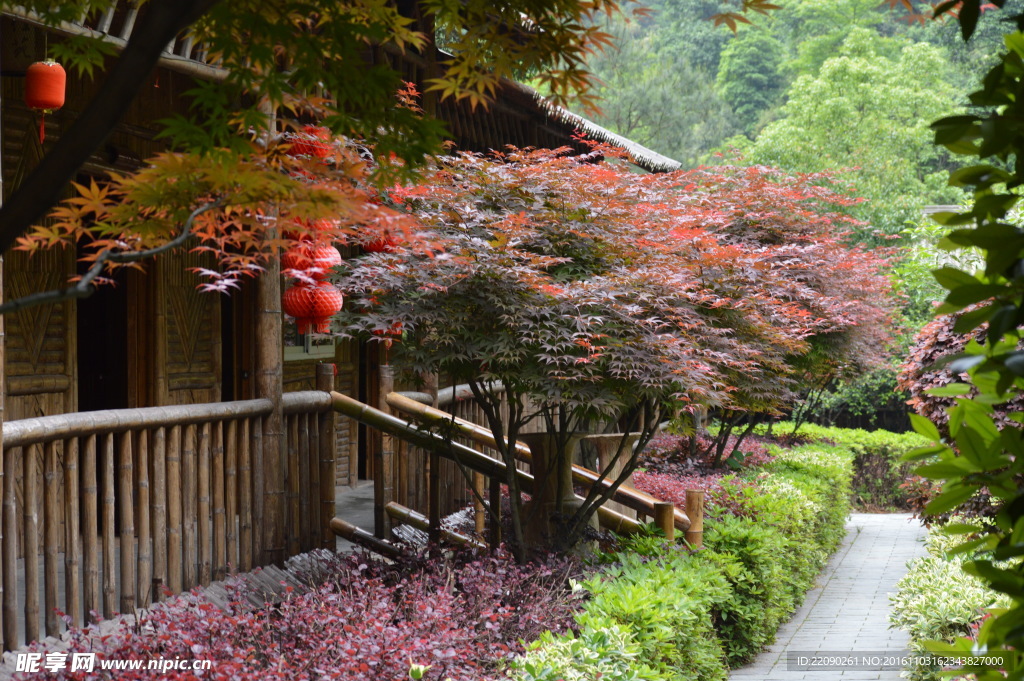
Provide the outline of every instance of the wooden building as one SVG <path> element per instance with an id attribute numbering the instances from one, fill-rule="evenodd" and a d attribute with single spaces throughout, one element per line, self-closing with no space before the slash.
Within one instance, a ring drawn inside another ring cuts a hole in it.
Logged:
<path id="1" fill-rule="evenodd" d="M 184 251 L 160 256 L 142 272 L 127 272 L 89 298 L 40 306 L 8 314 L 3 320 L 3 414 L 2 626 L 5 648 L 60 628 L 52 608 L 59 607 L 80 622 L 92 608 L 107 614 L 146 605 L 166 587 L 176 591 L 332 542 L 326 523 L 333 513 L 335 489 L 374 474 L 374 454 L 383 446 L 379 436 L 333 414 L 324 390 L 332 388 L 372 404 L 379 402 L 381 373 L 375 348 L 348 342 L 308 349 L 289 344 L 280 304 L 281 280 L 273 270 L 230 297 L 199 292 L 189 268 L 208 265 L 201 255 Z M 40 141 L 38 117 L 23 104 L 24 69 L 45 56 L 45 44 L 69 33 L 91 33 L 123 46 L 132 29 L 136 10 L 127 1 L 113 11 L 53 30 L 14 10 L 0 16 L 0 163 L 4 197 L 8 197 L 94 94 L 98 80 L 69 78 L 65 107 L 45 117 L 45 141 Z M 531 89 L 506 81 L 490 111 L 471 111 L 467 105 L 443 101 L 437 112 L 448 123 L 456 148 L 480 152 L 511 145 L 545 147 L 579 145 L 571 138 L 576 131 L 628 148 L 638 166 L 653 171 L 676 169 L 679 164 L 627 141 L 569 112 L 545 105 Z M 182 108 L 183 94 L 197 78 L 222 77 L 196 44 L 186 37 L 169 46 L 156 72 L 123 121 L 80 171 L 79 181 L 134 169 L 162 149 L 157 121 Z M 78 267 L 76 250 L 65 247 L 30 256 L 13 251 L 4 255 L 2 284 L 5 300 L 62 286 Z M 423 511 L 423 490 L 409 482 L 418 463 L 407 459 L 393 491 Z M 386 55 L 411 80 L 423 82 L 423 68 L 410 57 Z M 452 470 L 442 492 L 454 503 L 465 500 L 464 485 Z M 276 319 L 277 331 L 261 338 L 252 331 L 263 314 Z M 21 560 L 27 595 L 16 595 Z M 67 588 L 59 594 L 57 574 L 64 571 Z"/>

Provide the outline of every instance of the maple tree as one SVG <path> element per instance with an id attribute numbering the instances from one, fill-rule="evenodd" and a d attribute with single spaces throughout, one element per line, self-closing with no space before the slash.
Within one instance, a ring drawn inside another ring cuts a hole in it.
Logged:
<path id="1" fill-rule="evenodd" d="M 258 184 L 274 184 L 270 178 L 256 182 L 251 173 L 265 150 L 252 148 L 255 143 L 268 144 L 268 111 L 277 113 L 279 129 L 297 130 L 303 121 L 315 119 L 335 133 L 372 144 L 380 158 L 402 158 L 406 163 L 382 165 L 384 173 L 414 166 L 442 148 L 443 126 L 431 117 L 394 104 L 395 93 L 402 88 L 402 74 L 385 63 L 367 64 L 367 47 L 434 57 L 435 36 L 442 35 L 450 52 L 434 65 L 426 86 L 438 96 L 466 99 L 476 106 L 488 105 L 500 79 L 527 72 L 544 84 L 557 104 L 577 95 L 586 103 L 590 77 L 584 63 L 588 55 L 608 44 L 609 36 L 598 27 L 600 17 L 620 14 L 631 1 L 601 0 L 597 2 L 517 0 L 497 6 L 484 0 L 404 2 L 281 2 L 197 0 L 150 0 L 142 4 L 129 39 L 119 52 L 99 36 L 76 36 L 51 48 L 72 69 L 82 73 L 105 72 L 101 87 L 31 173 L 0 206 L 0 253 L 8 249 L 57 202 L 63 188 L 122 118 L 169 42 L 184 31 L 205 47 L 208 57 L 224 72 L 224 80 L 196 82 L 189 112 L 168 119 L 161 134 L 175 150 L 232 162 L 250 163 L 250 195 Z M 46 26 L 56 27 L 113 9 L 117 0 L 77 0 L 58 4 L 38 1 L 1 4 Z M 273 174 L 279 169 L 271 162 L 264 170 Z"/>
<path id="2" fill-rule="evenodd" d="M 880 256 L 842 245 L 841 228 L 848 220 L 835 209 L 850 200 L 830 188 L 826 175 L 793 177 L 765 168 L 724 168 L 641 176 L 609 163 L 568 157 L 565 150 L 509 151 L 491 158 L 462 154 L 429 170 L 418 184 L 388 189 L 386 199 L 422 222 L 421 237 L 444 248 L 432 257 L 400 246 L 344 264 L 340 285 L 352 303 L 340 320 L 345 333 L 380 340 L 397 327 L 402 335 L 391 351 L 395 363 L 413 377 L 432 372 L 471 387 L 510 469 L 514 469 L 514 446 L 529 421 L 537 417 L 561 440 L 557 458 L 569 457 L 569 434 L 596 427 L 638 432 L 641 449 L 664 416 L 711 407 L 727 414 L 776 414 L 794 398 L 807 374 L 841 370 L 878 357 L 890 304 Z M 562 520 L 561 548 L 573 545 L 604 495 L 596 488 Z M 518 481 L 510 476 L 517 544 L 523 540 Z M 631 473 L 636 463 L 630 452 L 619 452 L 629 460 L 615 486 Z M 617 151 L 597 146 L 595 154 L 615 156 Z"/>

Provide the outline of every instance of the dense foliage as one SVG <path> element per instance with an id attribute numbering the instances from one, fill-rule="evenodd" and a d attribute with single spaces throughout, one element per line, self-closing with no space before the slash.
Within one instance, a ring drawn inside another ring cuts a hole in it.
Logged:
<path id="1" fill-rule="evenodd" d="M 581 584 L 590 596 L 576 617 L 578 632 L 543 636 L 513 663 L 514 678 L 523 681 L 593 678 L 594 669 L 609 679 L 662 679 L 725 680 L 728 668 L 739 666 L 771 642 L 779 625 L 796 608 L 829 554 L 836 548 L 844 532 L 850 472 L 850 455 L 842 451 L 810 447 L 795 451 L 776 451 L 776 459 L 750 468 L 733 512 L 720 513 L 705 529 L 705 549 L 694 553 L 649 537 L 637 537 L 620 553 L 605 557 L 610 566 Z"/>
<path id="2" fill-rule="evenodd" d="M 244 586 L 237 586 L 225 610 L 196 594 L 183 594 L 152 607 L 136 627 L 122 626 L 97 638 L 81 628 L 72 631 L 68 653 L 94 652 L 103 660 L 204 659 L 214 663 L 200 678 L 241 681 L 264 679 L 407 679 L 412 665 L 426 667 L 422 679 L 463 681 L 497 678 L 502 664 L 522 650 L 522 640 L 533 640 L 546 631 L 560 632 L 570 625 L 578 601 L 569 590 L 569 576 L 576 575 L 579 567 L 563 559 L 518 567 L 507 556 L 499 554 L 480 559 L 430 560 L 416 566 L 388 564 L 368 555 L 354 555 L 321 561 L 308 589 L 288 589 L 282 601 L 254 606 Z M 173 669 L 157 675 L 144 669 L 102 672 L 98 665 L 95 673 L 63 671 L 33 673 L 32 679 L 196 679 L 194 671 Z"/>
<path id="3" fill-rule="evenodd" d="M 833 189 L 828 175 L 791 176 L 766 168 L 716 168 L 658 175 L 637 175 L 615 164 L 582 162 L 556 151 L 513 151 L 490 158 L 463 154 L 438 165 L 416 185 L 390 188 L 385 199 L 423 224 L 419 237 L 444 249 L 432 257 L 400 245 L 346 264 L 340 284 L 353 304 L 340 323 L 345 332 L 376 340 L 399 328 L 403 336 L 391 351 L 396 364 L 414 377 L 431 372 L 471 386 L 510 465 L 515 442 L 526 423 L 539 415 L 562 438 L 595 422 L 641 433 L 641 447 L 653 433 L 653 426 L 676 411 L 723 410 L 729 418 L 780 413 L 809 378 L 838 374 L 876 363 L 882 355 L 892 303 L 881 256 L 844 245 L 841 233 L 848 220 L 835 211 L 852 201 Z M 595 490 L 569 523 L 566 537 L 573 537 L 600 499 Z M 506 398 L 512 411 L 501 412 L 497 399 Z M 504 391 L 497 396 L 486 388 L 499 382 Z M 518 483 L 507 480 L 516 505 Z"/>
<path id="4" fill-rule="evenodd" d="M 936 681 L 949 676 L 940 676 L 941 669 L 931 661 L 925 642 L 937 640 L 952 644 L 958 637 L 974 637 L 987 608 L 1006 605 L 1007 599 L 986 586 L 982 580 L 964 570 L 964 562 L 978 556 L 972 552 L 968 554 L 951 552 L 972 535 L 948 535 L 941 524 L 931 528 L 925 542 L 929 555 L 909 561 L 907 574 L 897 583 L 897 592 L 889 597 L 891 604 L 890 623 L 908 632 L 910 636 L 910 651 L 920 654 L 908 668 L 906 676 L 914 681 Z M 982 525 L 976 520 L 966 526 L 981 532 Z M 963 523 L 965 519 L 957 517 L 954 522 Z"/>

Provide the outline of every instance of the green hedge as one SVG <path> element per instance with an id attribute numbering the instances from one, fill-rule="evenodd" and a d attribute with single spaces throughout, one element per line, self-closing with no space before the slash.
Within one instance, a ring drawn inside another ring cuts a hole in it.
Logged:
<path id="1" fill-rule="evenodd" d="M 915 432 L 895 433 L 883 430 L 868 431 L 859 429 L 847 429 L 808 424 L 803 424 L 797 434 L 818 441 L 828 441 L 850 451 L 853 456 L 852 500 L 855 505 L 870 510 L 907 510 L 911 509 L 909 492 L 900 485 L 912 474 L 915 464 L 902 461 L 903 455 L 916 448 L 931 444 L 925 438 Z M 784 423 L 775 425 L 776 432 L 788 432 L 792 426 Z"/>
<path id="2" fill-rule="evenodd" d="M 796 609 L 829 555 L 840 543 L 848 510 L 851 453 L 841 448 L 816 445 L 780 452 L 776 461 L 746 474 L 758 484 L 742 493 L 740 513 L 705 525 L 704 550 L 692 552 L 681 546 L 640 536 L 611 558 L 612 564 L 579 585 L 591 595 L 577 619 L 580 633 L 543 637 L 512 663 L 513 676 L 520 681 L 548 681 L 596 678 L 611 681 L 636 679 L 663 680 L 725 681 L 729 668 L 743 664 L 771 642 L 779 625 Z"/>

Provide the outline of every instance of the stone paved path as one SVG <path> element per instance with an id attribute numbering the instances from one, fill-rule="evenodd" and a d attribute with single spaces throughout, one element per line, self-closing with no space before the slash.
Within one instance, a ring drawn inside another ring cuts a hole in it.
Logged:
<path id="1" fill-rule="evenodd" d="M 925 530 L 907 514 L 853 514 L 847 524 L 847 536 L 792 619 L 781 628 L 773 645 L 747 666 L 731 673 L 731 681 L 758 681 L 825 680 L 862 681 L 873 680 L 898 681 L 901 672 L 895 669 L 873 670 L 836 665 L 817 671 L 802 671 L 798 666 L 798 656 L 845 656 L 868 662 L 889 652 L 894 657 L 905 653 L 908 638 L 904 632 L 888 628 L 889 594 L 895 592 L 895 584 L 905 574 L 907 560 L 926 554 L 922 542 Z"/>

